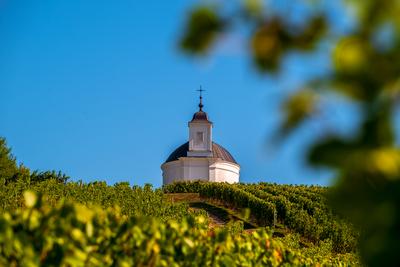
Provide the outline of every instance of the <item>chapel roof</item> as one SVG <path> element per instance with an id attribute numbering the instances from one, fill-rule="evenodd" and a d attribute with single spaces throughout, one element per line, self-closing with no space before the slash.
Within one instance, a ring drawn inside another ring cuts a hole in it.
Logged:
<path id="1" fill-rule="evenodd" d="M 237 164 L 237 163 L 233 157 L 226 149 L 219 145 L 213 142 L 212 144 L 212 148 L 213 158 L 218 158 L 232 163 Z M 187 153 L 189 150 L 189 142 L 187 142 L 180 146 L 174 151 L 170 154 L 165 163 L 177 160 L 182 157 L 187 157 Z"/>
<path id="2" fill-rule="evenodd" d="M 194 114 L 192 119 L 191 122 L 200 121 L 211 122 L 208 120 L 208 116 L 207 113 L 201 110 L 195 113 Z"/>
<path id="3" fill-rule="evenodd" d="M 203 111 L 203 107 L 204 107 L 202 100 L 203 99 L 202 94 L 203 90 L 204 91 L 200 86 L 200 90 L 197 90 L 200 92 L 199 99 L 199 111 L 195 113 L 194 114 L 192 119 L 191 122 L 207 122 L 212 123 L 208 120 L 208 116 L 207 113 Z"/>

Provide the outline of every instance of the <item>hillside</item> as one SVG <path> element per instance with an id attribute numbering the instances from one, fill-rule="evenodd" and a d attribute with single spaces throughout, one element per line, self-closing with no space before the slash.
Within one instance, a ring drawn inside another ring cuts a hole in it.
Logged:
<path id="1" fill-rule="evenodd" d="M 232 214 L 245 214 L 248 209 L 250 217 L 244 222 L 260 227 L 268 226 L 280 233 L 296 233 L 300 235 L 304 241 L 314 244 L 318 244 L 323 240 L 331 240 L 333 252 L 342 253 L 354 252 L 356 249 L 356 241 L 357 235 L 349 223 L 335 215 L 328 206 L 326 196 L 328 189 L 324 187 L 314 186 L 303 186 L 271 184 L 267 183 L 251 184 L 239 184 L 233 185 L 214 183 L 203 183 L 195 182 L 193 183 L 181 183 L 169 185 L 164 187 L 164 192 L 169 193 L 198 193 L 202 202 L 221 207 L 221 206 L 235 212 Z"/>
<path id="2" fill-rule="evenodd" d="M 154 189 L 149 185 L 143 187 L 131 186 L 127 183 L 120 183 L 110 186 L 103 182 L 88 183 L 64 182 L 53 179 L 33 183 L 20 180 L 8 183 L 0 183 L 1 212 L 0 217 L 0 264 L 15 266 L 112 266 L 223 266 L 244 265 L 249 266 L 312 265 L 358 265 L 358 260 L 355 252 L 354 234 L 349 225 L 332 213 L 326 205 L 326 188 L 265 184 L 241 184 L 235 185 L 208 183 L 186 183 L 167 186 L 162 189 Z"/>

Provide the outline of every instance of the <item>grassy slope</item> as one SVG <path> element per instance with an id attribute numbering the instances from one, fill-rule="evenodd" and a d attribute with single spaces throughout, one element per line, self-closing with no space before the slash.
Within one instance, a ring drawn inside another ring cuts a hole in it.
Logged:
<path id="1" fill-rule="evenodd" d="M 244 230 L 248 230 L 255 229 L 259 227 L 251 218 L 247 219 L 245 217 L 244 211 L 236 208 L 234 208 L 226 203 L 224 203 L 211 199 L 204 198 L 200 197 L 198 193 L 168 193 L 170 194 L 165 194 L 166 198 L 175 203 L 186 203 L 193 209 L 198 209 L 206 211 L 209 216 L 210 222 L 210 227 L 223 226 L 231 222 L 242 221 L 244 226 Z M 287 231 L 284 226 L 279 224 L 275 228 L 273 233 L 277 236 L 283 236 Z"/>

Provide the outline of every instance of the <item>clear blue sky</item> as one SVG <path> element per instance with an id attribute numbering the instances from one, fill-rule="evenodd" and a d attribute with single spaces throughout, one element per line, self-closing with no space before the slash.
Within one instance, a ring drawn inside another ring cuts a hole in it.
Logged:
<path id="1" fill-rule="evenodd" d="M 205 109 L 214 123 L 214 140 L 229 150 L 242 167 L 241 182 L 269 181 L 283 183 L 328 184 L 331 174 L 323 170 L 316 171 L 305 167 L 303 156 L 308 144 L 326 130 L 319 124 L 311 124 L 300 130 L 282 145 L 274 147 L 268 143 L 280 120 L 279 104 L 283 97 L 317 72 L 323 73 L 329 66 L 326 53 L 318 53 L 310 59 L 292 56 L 279 77 L 263 77 L 256 73 L 245 55 L 245 45 L 239 36 L 228 36 L 224 45 L 219 45 L 209 57 L 200 60 L 187 57 L 178 50 L 176 45 L 188 8 L 197 1 L 97 1 L 66 0 L 62 1 L 7 1 L 0 1 L 0 136 L 6 137 L 18 161 L 34 170 L 61 170 L 76 180 L 81 179 L 85 181 L 104 180 L 112 184 L 119 181 L 128 181 L 135 184 L 151 183 L 158 187 L 162 182 L 160 166 L 173 149 L 187 140 L 187 123 L 197 108 L 198 97 L 196 91 L 201 83 L 206 91 L 204 98 Z M 335 109 L 326 120 L 339 120 L 342 129 L 350 129 L 356 118 L 349 118 L 345 112 Z"/>

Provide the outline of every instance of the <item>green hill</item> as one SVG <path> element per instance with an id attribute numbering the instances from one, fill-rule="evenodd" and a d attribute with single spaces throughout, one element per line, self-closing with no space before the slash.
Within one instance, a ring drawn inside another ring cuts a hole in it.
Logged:
<path id="1" fill-rule="evenodd" d="M 282 185 L 266 183 L 252 184 L 241 184 L 233 185 L 217 183 L 205 183 L 196 182 L 192 183 L 181 183 L 164 186 L 164 192 L 169 193 L 198 193 L 200 198 L 206 203 L 224 207 L 231 210 L 235 214 L 244 214 L 247 209 L 250 213 L 250 217 L 244 222 L 259 226 L 257 227 L 269 226 L 274 230 L 280 233 L 296 233 L 300 235 L 304 241 L 314 244 L 318 244 L 323 240 L 331 240 L 333 252 L 342 253 L 354 252 L 356 248 L 357 233 L 353 230 L 351 225 L 343 219 L 335 215 L 331 210 L 327 204 L 326 194 L 328 193 L 328 188 L 317 186 L 289 185 Z"/>
<path id="2" fill-rule="evenodd" d="M 57 179 L 33 181 L 19 179 L 12 182 L 0 182 L 0 265 L 15 266 L 236 266 L 276 266 L 359 265 L 355 251 L 355 234 L 350 225 L 330 211 L 326 203 L 327 188 L 268 184 L 242 184 L 234 185 L 196 182 L 169 185 L 161 189 L 153 189 L 149 184 L 144 187 L 131 186 L 127 183 L 120 183 L 110 186 L 103 182 L 86 183 L 61 181 Z"/>

